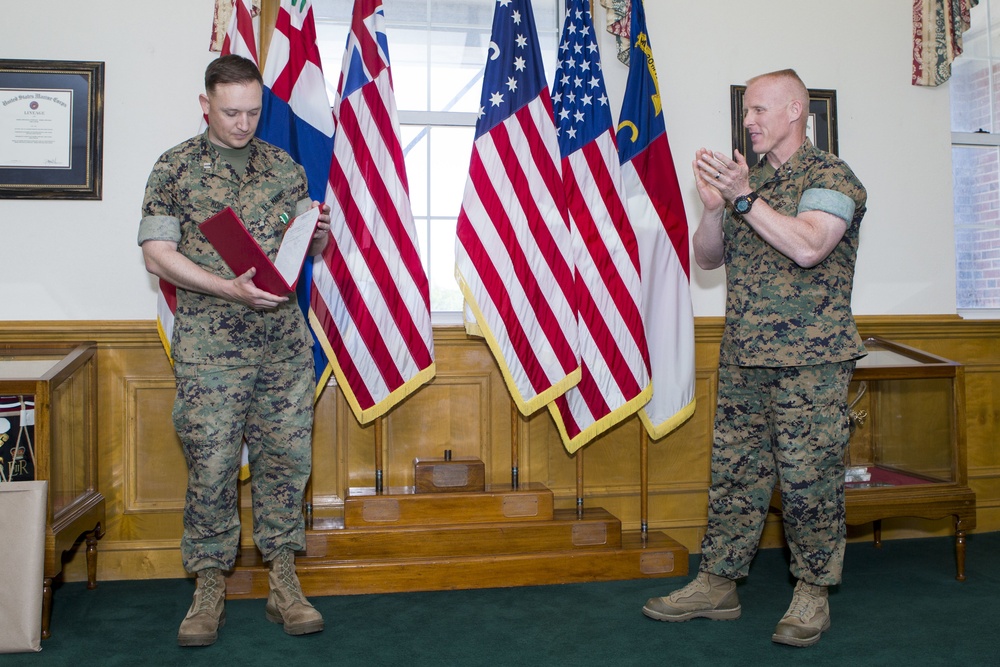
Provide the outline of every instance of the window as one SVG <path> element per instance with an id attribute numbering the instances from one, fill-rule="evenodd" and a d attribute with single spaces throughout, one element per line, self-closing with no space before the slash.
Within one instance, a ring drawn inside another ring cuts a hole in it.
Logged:
<path id="1" fill-rule="evenodd" d="M 462 200 L 474 134 L 496 0 L 383 0 L 390 61 L 410 190 L 410 196 L 424 267 L 429 279 L 432 312 L 436 315 L 461 312 L 463 299 L 454 277 L 455 228 Z M 335 99 L 345 45 L 352 14 L 353 0 L 313 0 L 319 46 L 330 99 Z M 554 72 L 561 14 L 560 0 L 545 0 L 532 3 L 546 72 Z"/>
<path id="2" fill-rule="evenodd" d="M 950 93 L 954 195 L 957 301 L 958 309 L 1000 309 L 1000 0 L 985 0 L 972 10 L 971 29 L 963 36 L 964 53 L 953 62 Z"/>

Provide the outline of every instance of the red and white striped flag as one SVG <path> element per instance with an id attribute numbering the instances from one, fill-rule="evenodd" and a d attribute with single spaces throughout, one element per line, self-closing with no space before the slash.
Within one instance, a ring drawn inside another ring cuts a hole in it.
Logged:
<path id="1" fill-rule="evenodd" d="M 695 409 L 695 378 L 694 333 L 689 277 L 688 226 L 662 114 L 662 101 L 647 30 L 642 0 L 632 0 L 630 66 L 619 123 L 618 144 L 630 215 L 639 243 L 642 272 L 642 298 L 645 328 L 648 341 L 654 393 L 640 412 L 640 418 L 653 439 L 665 436 L 691 416 Z"/>
<path id="2" fill-rule="evenodd" d="M 254 21 L 254 10 L 250 0 L 234 0 L 233 13 L 223 43 L 220 55 L 234 54 L 243 56 L 251 60 L 255 63 L 259 63 L 257 48 L 257 39 Z"/>
<path id="3" fill-rule="evenodd" d="M 410 202 L 393 88 L 381 0 L 356 0 L 334 108 L 335 135 L 326 201 L 331 205 L 331 241 L 321 260 L 314 263 L 311 316 L 345 396 L 360 424 L 381 416 L 433 377 L 435 370 L 428 283 L 420 258 Z"/>
<path id="4" fill-rule="evenodd" d="M 254 17 L 254 10 L 250 0 L 233 0 L 233 8 L 220 54 L 222 56 L 231 54 L 240 55 L 258 63 Z M 174 285 L 161 279 L 157 299 L 157 325 L 159 336 L 169 359 L 172 365 L 171 341 L 176 309 L 176 289 Z M 203 133 L 207 127 L 207 116 L 203 115 L 198 133 Z"/>
<path id="5" fill-rule="evenodd" d="M 565 447 L 572 453 L 618 423 L 636 413 L 652 396 L 648 351 L 642 319 L 639 250 L 624 201 L 624 189 L 612 121 L 588 0 L 568 0 L 553 91 L 553 105 L 556 117 L 567 202 L 573 227 L 578 304 L 579 348 L 582 365 L 581 382 L 549 406 Z"/>
<path id="6" fill-rule="evenodd" d="M 522 414 L 532 414 L 580 381 L 571 235 L 560 172 L 559 150 L 531 6 L 529 0 L 498 0 L 495 8 L 488 62 L 485 69 L 480 111 L 461 213 L 457 221 L 456 277 L 476 323 L 468 330 L 483 335 L 495 356 L 512 397 Z"/>

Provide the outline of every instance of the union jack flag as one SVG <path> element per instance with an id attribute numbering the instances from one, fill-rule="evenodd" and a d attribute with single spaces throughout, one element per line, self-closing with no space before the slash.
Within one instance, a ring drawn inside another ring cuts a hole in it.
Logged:
<path id="1" fill-rule="evenodd" d="M 587 0 L 568 0 L 553 90 L 553 102 L 562 157 L 562 172 L 573 233 L 580 350 L 582 373 L 580 383 L 550 404 L 550 409 L 566 448 L 572 453 L 603 432 L 637 412 L 652 396 L 647 346 L 642 318 L 639 252 L 624 200 L 624 189 L 599 51 Z"/>
<path id="2" fill-rule="evenodd" d="M 341 388 L 358 421 L 363 424 L 385 413 L 433 377 L 435 370 L 428 281 L 421 262 L 411 208 L 391 75 L 382 0 L 356 0 L 333 113 L 337 125 L 326 199 L 331 206 L 331 241 L 321 259 L 314 263 L 312 317 Z"/>
<path id="3" fill-rule="evenodd" d="M 550 402 L 578 382 L 581 374 L 577 351 L 576 296 L 573 273 L 572 241 L 561 178 L 559 150 L 532 10 L 529 0 L 498 0 L 495 6 L 489 53 L 484 75 L 480 110 L 462 207 L 457 223 L 456 277 L 474 319 L 466 328 L 483 336 L 497 360 L 511 396 L 522 413 L 529 414 Z"/>

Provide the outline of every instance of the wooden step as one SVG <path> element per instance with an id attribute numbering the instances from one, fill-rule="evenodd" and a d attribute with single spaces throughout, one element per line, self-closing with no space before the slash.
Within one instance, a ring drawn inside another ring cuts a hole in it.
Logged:
<path id="1" fill-rule="evenodd" d="M 318 520 L 306 534 L 307 546 L 304 556 L 308 558 L 333 558 L 342 560 L 458 556 L 481 554 L 510 554 L 598 547 L 621 547 L 621 523 L 615 516 L 602 508 L 586 508 L 581 518 L 573 509 L 555 510 L 553 520 L 422 526 L 378 526 L 346 529 L 341 520 Z M 255 564 L 256 549 L 241 557 L 241 564 Z"/>
<path id="2" fill-rule="evenodd" d="M 622 543 L 618 548 L 604 547 L 530 553 L 466 555 L 462 556 L 356 560 L 301 557 L 296 560 L 296 569 L 305 594 L 309 596 L 342 595 L 489 588 L 681 576 L 688 574 L 688 550 L 664 533 L 650 532 L 644 543 L 638 531 L 622 533 Z M 268 572 L 264 564 L 240 565 L 227 578 L 227 597 L 231 599 L 264 598 L 268 593 Z"/>
<path id="3" fill-rule="evenodd" d="M 376 526 L 418 526 L 499 522 L 550 521 L 553 517 L 553 493 L 541 484 L 524 484 L 513 490 L 510 486 L 488 486 L 485 491 L 440 493 L 414 493 L 413 487 L 395 487 L 377 495 L 373 487 L 351 488 L 345 498 L 344 513 L 344 526 L 349 529 Z"/>

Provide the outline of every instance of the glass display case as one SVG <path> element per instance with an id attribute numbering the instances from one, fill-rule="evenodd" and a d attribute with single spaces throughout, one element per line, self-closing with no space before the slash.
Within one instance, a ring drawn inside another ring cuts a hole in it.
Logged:
<path id="1" fill-rule="evenodd" d="M 63 554 L 86 540 L 88 588 L 96 587 L 96 543 L 103 533 L 105 518 L 105 501 L 97 488 L 97 368 L 96 345 L 91 342 L 57 344 L 0 344 L 0 397 L 5 397 L 5 405 L 19 404 L 19 422 L 14 446 L 8 448 L 3 464 L 8 477 L 48 480 L 43 591 L 42 638 L 48 637 L 52 595 L 52 579 L 62 571 Z M 17 537 L 4 535 L 4 540 Z"/>
<path id="2" fill-rule="evenodd" d="M 864 343 L 869 354 L 858 362 L 849 391 L 852 434 L 846 457 L 846 513 L 849 526 L 873 523 L 876 546 L 881 544 L 881 520 L 894 517 L 915 517 L 929 519 L 953 518 L 955 529 L 957 579 L 965 579 L 965 534 L 976 524 L 976 501 L 974 492 L 968 487 L 965 430 L 964 370 L 961 364 L 903 345 L 879 338 L 868 338 Z"/>

